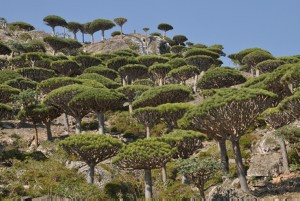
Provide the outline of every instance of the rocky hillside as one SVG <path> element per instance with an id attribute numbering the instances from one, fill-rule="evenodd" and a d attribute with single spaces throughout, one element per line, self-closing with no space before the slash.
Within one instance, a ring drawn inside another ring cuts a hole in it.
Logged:
<path id="1" fill-rule="evenodd" d="M 99 42 L 91 43 L 87 43 L 83 44 L 82 51 L 88 53 L 94 54 L 107 53 L 123 49 L 130 49 L 136 51 L 139 55 L 150 54 L 156 54 L 158 55 L 167 52 L 169 48 L 169 46 L 166 41 L 157 36 L 148 36 L 147 39 L 145 35 L 137 33 L 132 34 L 118 35 Z M 43 31 L 31 31 L 27 32 L 23 31 L 11 31 L 7 29 L 0 29 L 0 40 L 5 42 L 9 41 L 28 42 L 32 40 L 40 40 L 42 41 L 44 37 L 49 36 L 49 34 Z M 51 52 L 50 46 L 49 48 L 47 44 L 45 44 L 47 51 Z M 87 39 L 88 35 L 85 36 Z"/>

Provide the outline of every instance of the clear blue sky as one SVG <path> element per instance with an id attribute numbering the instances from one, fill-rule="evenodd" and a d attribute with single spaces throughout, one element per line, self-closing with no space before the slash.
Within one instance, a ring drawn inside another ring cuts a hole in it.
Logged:
<path id="1" fill-rule="evenodd" d="M 202 43 L 207 45 L 222 44 L 227 55 L 251 47 L 259 47 L 268 50 L 275 56 L 300 55 L 300 0 L 188 0 L 184 1 L 174 0 L 111 0 L 39 0 L 0 0 L 1 4 L 0 11 L 0 15 L 8 20 L 8 22 L 23 21 L 31 24 L 39 30 L 51 31 L 50 27 L 43 24 L 43 18 L 48 15 L 58 15 L 69 21 L 76 21 L 81 23 L 85 23 L 98 18 L 103 18 L 112 20 L 117 17 L 126 17 L 128 20 L 123 29 L 124 33 L 131 33 L 135 30 L 143 34 L 142 28 L 146 27 L 150 28 L 149 33 L 158 31 L 156 26 L 160 23 L 165 22 L 170 24 L 175 28 L 166 35 L 172 37 L 179 34 L 186 35 L 190 42 L 197 43 Z M 223 58 L 224 65 L 231 65 L 229 59 Z M 96 33 L 95 39 L 100 41 L 100 33 Z M 107 31 L 106 37 L 110 37 L 110 31 Z M 119 30 L 116 26 L 112 31 Z"/>

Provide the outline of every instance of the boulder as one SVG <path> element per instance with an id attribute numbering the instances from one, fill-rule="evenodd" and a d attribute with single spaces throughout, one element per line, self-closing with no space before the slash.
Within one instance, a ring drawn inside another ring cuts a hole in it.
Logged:
<path id="1" fill-rule="evenodd" d="M 273 135 L 273 130 L 268 130 L 264 132 L 263 135 L 259 141 L 251 148 L 252 154 L 263 154 L 272 153 L 278 151 L 280 148 L 280 146 L 274 134 Z"/>
<path id="2" fill-rule="evenodd" d="M 261 154 L 253 155 L 251 158 L 248 171 L 247 172 L 247 176 L 250 177 L 276 177 L 280 174 L 284 172 L 283 169 L 281 154 L 279 153 L 271 153 L 267 154 Z"/>

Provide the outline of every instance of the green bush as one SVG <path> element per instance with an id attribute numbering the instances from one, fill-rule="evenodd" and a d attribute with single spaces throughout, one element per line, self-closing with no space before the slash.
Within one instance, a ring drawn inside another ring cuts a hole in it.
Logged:
<path id="1" fill-rule="evenodd" d="M 94 120 L 88 121 L 84 121 L 84 119 L 81 123 L 81 126 L 82 130 L 97 130 L 98 128 L 98 121 Z"/>

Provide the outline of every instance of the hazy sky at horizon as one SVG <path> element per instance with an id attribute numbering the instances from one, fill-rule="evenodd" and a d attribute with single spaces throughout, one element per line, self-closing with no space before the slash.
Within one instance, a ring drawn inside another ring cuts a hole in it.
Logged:
<path id="1" fill-rule="evenodd" d="M 268 50 L 275 56 L 279 56 L 300 55 L 300 0 L 253 0 L 249 1 L 233 0 L 221 1 L 223 0 L 188 0 L 183 2 L 167 0 L 130 0 L 126 1 L 118 0 L 111 1 L 105 0 L 86 0 L 84 1 L 72 0 L 1 0 L 2 2 L 0 9 L 0 17 L 6 18 L 8 22 L 23 21 L 32 24 L 36 29 L 51 32 L 51 28 L 47 26 L 43 23 L 43 18 L 48 15 L 57 15 L 62 17 L 67 21 L 76 21 L 81 23 L 85 23 L 98 18 L 108 19 L 112 20 L 117 17 L 126 17 L 128 20 L 123 29 L 124 33 L 131 33 L 135 31 L 142 33 L 144 27 L 150 28 L 149 33 L 154 32 L 162 32 L 157 29 L 157 25 L 163 22 L 170 24 L 175 28 L 167 33 L 167 36 L 172 38 L 175 35 L 181 34 L 186 36 L 190 42 L 197 43 L 201 43 L 206 45 L 221 44 L 224 46 L 224 52 L 228 55 L 247 48 L 256 47 L 262 48 Z M 232 65 L 229 59 L 222 58 L 225 66 Z M 110 31 L 120 30 L 117 26 L 111 30 L 106 32 L 106 37 L 110 37 Z M 95 35 L 95 40 L 99 41 L 101 37 L 99 31 Z"/>

